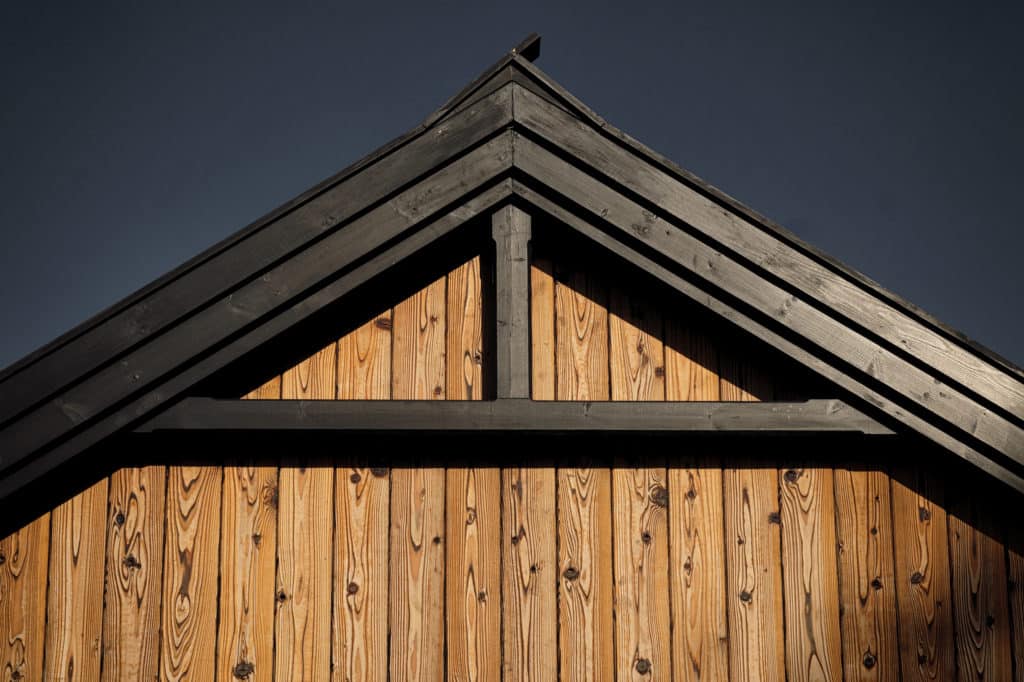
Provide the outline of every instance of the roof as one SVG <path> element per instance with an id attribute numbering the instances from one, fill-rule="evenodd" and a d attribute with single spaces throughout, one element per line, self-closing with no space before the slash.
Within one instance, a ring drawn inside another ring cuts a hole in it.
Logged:
<path id="1" fill-rule="evenodd" d="M 861 408 L 901 432 L 918 434 L 1024 492 L 1024 371 L 837 261 L 614 128 L 531 63 L 539 51 L 539 37 L 531 36 L 413 129 L 0 373 L 0 500 L 120 432 L 136 429 L 232 364 L 479 215 L 510 201 L 550 216 L 771 345 L 831 382 Z"/>

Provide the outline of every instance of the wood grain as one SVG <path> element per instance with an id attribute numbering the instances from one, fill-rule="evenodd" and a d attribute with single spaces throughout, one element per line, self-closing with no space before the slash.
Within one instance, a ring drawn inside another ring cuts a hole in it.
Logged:
<path id="1" fill-rule="evenodd" d="M 799 682 L 815 680 L 839 680 L 843 679 L 842 650 L 838 608 L 839 600 L 837 574 L 834 488 L 832 468 L 790 467 L 780 470 L 781 534 L 785 618 L 786 664 L 788 679 Z"/>
<path id="2" fill-rule="evenodd" d="M 571 261 L 557 263 L 558 276 L 555 284 L 557 395 L 572 396 L 576 400 L 607 400 L 609 395 L 607 290 L 600 280 Z"/>
<path id="3" fill-rule="evenodd" d="M 1011 645 L 1016 682 L 1024 682 L 1024 525 L 1016 522 L 1013 516 L 1009 512 L 1006 518 L 1011 519 L 1007 524 L 1008 592 L 1011 613 L 1013 638 Z M 1004 501 L 1005 508 L 1010 512 L 1014 510 L 1018 500 L 1014 497 Z"/>
<path id="4" fill-rule="evenodd" d="M 390 675 L 393 680 L 417 680 L 440 679 L 444 676 L 444 534 L 445 474 L 443 468 L 425 467 L 417 460 L 412 468 L 392 469 L 390 547 L 391 566 L 390 587 Z M 446 278 L 442 277 L 396 306 L 394 316 L 392 396 L 396 399 L 444 399 L 446 383 Z"/>
<path id="5" fill-rule="evenodd" d="M 903 680 L 951 680 L 956 676 L 946 514 L 940 482 L 931 475 L 909 465 L 893 470 L 891 484 L 895 558 L 895 576 L 900 645 L 900 656 Z"/>
<path id="6" fill-rule="evenodd" d="M 444 677 L 444 575 L 445 565 L 444 528 L 445 474 L 442 468 L 418 466 L 414 468 L 396 468 L 392 472 L 391 510 L 390 645 L 390 674 L 392 680 L 438 680 Z"/>
<path id="7" fill-rule="evenodd" d="M 627 454 L 617 453 L 612 473 L 613 513 L 612 519 L 615 593 L 615 642 L 617 678 L 621 680 L 670 679 L 672 671 L 670 621 L 668 535 L 668 481 L 663 457 L 648 450 L 641 449 Z M 612 286 L 609 298 L 609 355 L 611 400 L 664 401 L 664 356 L 661 319 L 656 308 L 645 304 L 640 293 Z"/>
<path id="8" fill-rule="evenodd" d="M 504 542 L 503 567 L 503 679 L 509 682 L 551 680 L 556 678 L 558 666 L 557 636 L 557 567 L 554 470 L 548 467 L 503 469 L 502 494 Z"/>
<path id="9" fill-rule="evenodd" d="M 452 468 L 447 471 L 447 555 L 446 566 L 447 666 L 448 680 L 501 680 L 501 658 L 496 653 L 501 637 L 501 476 L 498 468 Z"/>
<path id="10" fill-rule="evenodd" d="M 390 496 L 390 471 L 377 455 L 364 454 L 356 458 L 355 466 L 335 470 L 335 523 L 333 635 L 333 681 L 342 682 L 358 680 L 378 681 L 387 679 L 388 635 L 388 563 Z M 338 399 L 385 400 L 391 397 L 392 310 L 388 309 L 338 341 Z"/>
<path id="11" fill-rule="evenodd" d="M 956 650 L 959 680 L 1011 680 L 1013 675 L 1011 647 L 1011 627 L 1006 577 L 1006 558 L 1000 525 L 997 521 L 999 494 L 986 494 L 990 481 L 976 481 L 972 475 L 951 483 L 957 491 L 956 500 L 950 505 L 948 523 Z"/>
<path id="12" fill-rule="evenodd" d="M 501 638 L 501 475 L 499 469 L 491 467 L 450 467 L 446 473 L 446 607 L 447 677 L 453 680 L 501 680 L 501 658 L 494 653 Z M 483 334 L 482 285 L 477 257 L 448 274 L 447 317 L 447 376 L 446 397 L 450 400 L 481 400 L 483 396 L 482 378 Z"/>
<path id="13" fill-rule="evenodd" d="M 659 310 L 645 301 L 641 293 L 617 286 L 611 288 L 609 299 L 609 333 L 610 343 L 609 354 L 611 399 L 618 401 L 660 401 L 665 399 L 665 368 L 662 320 Z"/>
<path id="14" fill-rule="evenodd" d="M 605 680 L 614 677 L 614 571 L 610 561 L 612 554 L 612 500 L 610 460 L 576 452 L 571 460 L 565 456 L 557 473 L 558 523 L 559 655 L 561 678 L 569 680 Z M 539 324 L 546 324 L 550 334 L 535 339 L 534 356 L 546 356 L 542 368 L 554 361 L 557 384 L 553 387 L 558 400 L 608 400 L 610 396 L 608 361 L 608 319 L 605 288 L 596 277 L 570 262 L 562 268 L 552 301 L 549 279 L 538 276 L 544 286 L 534 293 L 534 306 L 545 313 Z M 544 382 L 548 372 L 534 370 L 534 382 Z M 547 354 L 548 342 L 553 344 L 556 337 L 558 353 Z"/>
<path id="15" fill-rule="evenodd" d="M 123 468 L 110 477 L 106 560 L 106 602 L 104 610 L 102 678 L 107 681 L 154 679 L 158 677 L 160 644 L 159 635 L 161 615 L 161 582 L 163 569 L 166 468 L 162 466 Z"/>
<path id="16" fill-rule="evenodd" d="M 0 678 L 5 681 L 42 679 L 46 624 L 47 575 L 48 568 L 50 536 L 50 511 L 0 541 L 0 664 Z"/>
<path id="17" fill-rule="evenodd" d="M 441 399 L 445 398 L 446 306 L 446 278 L 442 277 L 397 305 L 394 310 L 392 373 L 392 397 L 396 399 Z"/>
<path id="18" fill-rule="evenodd" d="M 667 480 L 664 467 L 634 468 L 624 455 L 618 459 L 612 473 L 613 499 L 613 545 L 615 580 L 615 643 L 617 680 L 671 679 L 671 643 L 668 564 Z"/>
<path id="19" fill-rule="evenodd" d="M 542 255 L 534 255 L 530 272 L 531 350 L 531 396 L 533 400 L 554 400 L 556 387 L 555 350 L 556 346 L 555 333 L 555 284 L 553 276 L 553 265 L 550 258 Z"/>
<path id="20" fill-rule="evenodd" d="M 900 679 L 893 546 L 893 538 L 889 477 L 884 471 L 856 468 L 835 468 L 834 475 L 839 571 L 841 626 L 845 680 L 894 682 Z"/>
<path id="21" fill-rule="evenodd" d="M 221 507 L 222 471 L 220 467 L 170 466 L 167 473 L 168 479 L 165 522 L 166 526 L 162 596 L 161 680 L 213 680 L 215 671 L 216 620 L 218 597 L 218 563 Z"/>
<path id="22" fill-rule="evenodd" d="M 668 458 L 669 513 L 670 595 L 672 615 L 673 679 L 677 681 L 728 680 L 728 646 L 723 484 L 720 456 L 703 449 Z M 720 391 L 715 344 L 701 329 L 674 315 L 665 320 L 666 401 L 718 401 Z"/>
<path id="23" fill-rule="evenodd" d="M 274 661 L 274 679 L 278 681 L 293 680 L 328 680 L 331 673 L 331 600 L 326 597 L 332 590 L 334 470 L 319 459 L 302 453 L 284 455 L 279 475 L 277 568 Z M 282 399 L 332 399 L 336 396 L 337 374 L 337 343 L 332 343 L 295 367 L 286 371 L 282 377 Z"/>
<path id="24" fill-rule="evenodd" d="M 344 400 L 389 399 L 391 395 L 391 351 L 392 309 L 387 309 L 338 340 L 337 399 Z"/>
<path id="25" fill-rule="evenodd" d="M 102 642 L 104 569 L 108 481 L 105 477 L 55 509 L 51 514 L 51 530 L 44 677 L 49 680 L 78 679 L 99 679 Z"/>
<path id="26" fill-rule="evenodd" d="M 729 624 L 729 669 L 732 680 L 781 682 L 785 680 L 780 536 L 776 520 L 780 518 L 777 495 L 778 485 L 777 470 L 769 467 L 754 468 L 750 462 L 735 461 L 736 468 L 725 468 L 724 477 L 728 620 Z"/>
<path id="27" fill-rule="evenodd" d="M 278 472 L 276 467 L 240 463 L 224 467 L 223 502 L 220 553 L 221 584 L 219 602 L 218 653 L 218 679 L 231 680 L 239 672 L 250 670 L 249 681 L 270 680 L 273 673 L 273 646 L 277 534 Z"/>

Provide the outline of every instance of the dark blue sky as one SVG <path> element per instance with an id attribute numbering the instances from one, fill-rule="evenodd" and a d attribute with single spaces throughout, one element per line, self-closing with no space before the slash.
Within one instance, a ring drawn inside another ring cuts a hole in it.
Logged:
<path id="1" fill-rule="evenodd" d="M 1018 364 L 1024 363 L 1022 236 L 1019 200 L 1024 184 L 1024 51 L 1020 50 L 1024 3 L 859 3 L 843 9 L 770 3 L 634 3 L 559 5 L 518 1 L 503 3 L 345 3 L 283 6 L 146 3 L 86 3 L 5 5 L 0 16 L 0 66 L 5 92 L 0 113 L 0 230 L 0 366 L 5 366 L 411 127 L 532 30 L 544 35 L 540 66 L 609 121 L 708 181 Z"/>

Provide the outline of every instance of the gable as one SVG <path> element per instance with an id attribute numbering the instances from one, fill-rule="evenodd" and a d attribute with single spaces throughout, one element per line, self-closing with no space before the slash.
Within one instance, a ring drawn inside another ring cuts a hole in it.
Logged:
<path id="1" fill-rule="evenodd" d="M 518 54 L 512 53 L 414 130 L 3 373 L 0 383 L 0 499 L 118 434 L 140 428 L 178 402 L 205 393 L 212 380 L 275 345 L 308 320 L 367 291 L 379 279 L 512 200 L 536 220 L 554 219 L 839 388 L 855 406 L 907 433 L 917 433 L 1018 489 L 1024 489 L 1024 386 L 1020 369 L 983 350 L 858 274 L 838 264 L 608 125 Z M 620 357 L 632 383 L 623 396 L 648 390 L 627 354 Z"/>

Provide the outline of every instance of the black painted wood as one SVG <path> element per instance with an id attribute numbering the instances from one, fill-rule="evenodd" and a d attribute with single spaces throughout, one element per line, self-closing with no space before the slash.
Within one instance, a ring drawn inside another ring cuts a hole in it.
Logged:
<path id="1" fill-rule="evenodd" d="M 515 205 L 506 205 L 494 213 L 492 219 L 492 234 L 496 247 L 495 273 L 496 371 L 497 397 L 502 398 L 526 398 L 530 397 L 529 267 L 528 252 L 531 235 L 531 220 L 529 215 Z"/>
<path id="2" fill-rule="evenodd" d="M 294 430 L 463 432 L 469 431 L 570 433 L 596 431 L 658 433 L 721 432 L 747 433 L 772 432 L 787 434 L 839 432 L 872 435 L 895 435 L 892 430 L 840 400 L 811 400 L 803 402 L 571 402 L 565 401 L 545 402 L 522 399 L 499 399 L 495 401 L 332 401 L 278 400 L 258 401 L 188 398 L 137 428 L 136 433 L 218 430 L 243 431 L 290 431 Z"/>

